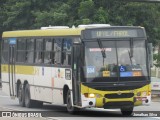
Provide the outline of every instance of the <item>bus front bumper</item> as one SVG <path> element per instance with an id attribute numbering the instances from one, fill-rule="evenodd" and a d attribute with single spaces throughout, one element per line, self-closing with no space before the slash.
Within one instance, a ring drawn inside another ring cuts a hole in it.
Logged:
<path id="1" fill-rule="evenodd" d="M 151 96 L 139 97 L 135 97 L 135 96 L 131 98 L 127 98 L 115 99 L 99 98 L 87 98 L 83 95 L 81 96 L 82 98 L 82 106 L 83 108 L 90 107 L 95 107 L 109 109 L 120 108 L 124 106 L 128 107 L 133 106 L 146 105 L 150 105 L 151 101 Z"/>

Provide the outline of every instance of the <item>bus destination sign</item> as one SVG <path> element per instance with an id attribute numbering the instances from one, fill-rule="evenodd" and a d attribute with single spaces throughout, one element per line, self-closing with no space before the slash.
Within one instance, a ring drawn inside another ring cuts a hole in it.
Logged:
<path id="1" fill-rule="evenodd" d="M 82 33 L 84 33 L 84 39 L 88 39 L 101 38 L 119 38 L 134 37 L 145 37 L 145 35 L 143 29 L 92 29 L 94 30 L 89 29 L 87 30 L 86 30 Z"/>
<path id="2" fill-rule="evenodd" d="M 100 31 L 92 31 L 92 36 L 96 38 L 99 37 L 97 38 L 104 37 L 111 37 L 109 36 L 114 37 L 128 37 L 132 35 L 133 37 L 133 35 L 136 36 L 137 36 L 137 32 L 136 32 L 132 30 L 129 31 L 125 30 L 121 30 L 107 31 L 102 31 L 98 30 Z"/>

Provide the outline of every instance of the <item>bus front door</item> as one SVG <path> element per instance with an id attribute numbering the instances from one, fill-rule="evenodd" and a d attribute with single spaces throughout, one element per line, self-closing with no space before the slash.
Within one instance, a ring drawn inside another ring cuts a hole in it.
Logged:
<path id="1" fill-rule="evenodd" d="M 16 96 L 16 88 L 15 73 L 15 44 L 12 43 L 14 43 L 13 40 L 10 40 L 9 51 L 9 62 L 8 66 L 9 72 L 9 85 L 10 95 L 13 100 Z"/>
<path id="2" fill-rule="evenodd" d="M 73 69 L 72 76 L 73 76 L 72 83 L 73 87 L 72 85 L 73 91 L 73 104 L 79 106 L 81 105 L 81 101 L 80 86 L 81 82 L 80 81 L 80 46 L 79 44 L 75 44 L 73 47 L 72 54 L 73 52 L 72 56 L 73 54 L 72 59 L 73 57 L 72 62 L 72 71 Z"/>

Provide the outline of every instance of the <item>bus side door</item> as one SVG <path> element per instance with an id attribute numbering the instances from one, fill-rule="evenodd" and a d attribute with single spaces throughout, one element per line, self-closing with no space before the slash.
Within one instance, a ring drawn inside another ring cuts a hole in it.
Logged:
<path id="1" fill-rule="evenodd" d="M 80 47 L 82 47 L 78 44 L 74 44 L 73 46 L 72 55 L 72 68 L 73 72 L 72 74 L 73 80 L 72 78 L 73 82 L 72 80 L 73 88 L 72 86 L 73 90 L 73 104 L 76 105 L 80 106 L 81 101 L 80 86 L 81 85 L 80 78 Z"/>
<path id="2" fill-rule="evenodd" d="M 15 58 L 16 60 L 15 55 L 15 51 L 16 39 L 14 38 L 10 38 L 9 41 L 9 62 L 8 66 L 9 72 L 9 84 L 10 94 L 11 98 L 15 98 L 16 94 L 16 88 L 15 73 Z"/>

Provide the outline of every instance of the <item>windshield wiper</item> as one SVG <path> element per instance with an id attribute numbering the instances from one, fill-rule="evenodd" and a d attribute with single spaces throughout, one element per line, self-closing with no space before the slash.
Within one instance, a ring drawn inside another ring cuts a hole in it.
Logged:
<path id="1" fill-rule="evenodd" d="M 103 66 L 104 64 L 104 59 L 106 58 L 105 47 L 104 49 L 101 41 L 102 40 L 97 39 L 98 44 L 101 50 L 102 55 L 103 59 Z"/>
<path id="2" fill-rule="evenodd" d="M 131 64 L 132 66 L 132 57 L 134 56 L 132 56 L 130 51 L 128 49 L 128 52 Z"/>
<path id="3" fill-rule="evenodd" d="M 131 40 L 130 43 L 130 52 L 128 49 L 128 52 L 131 64 L 132 65 L 133 52 L 133 40 Z"/>
<path id="4" fill-rule="evenodd" d="M 97 39 L 99 47 L 101 48 L 102 57 L 105 58 L 106 58 L 105 48 L 103 48 L 102 42 L 98 39 Z"/>

